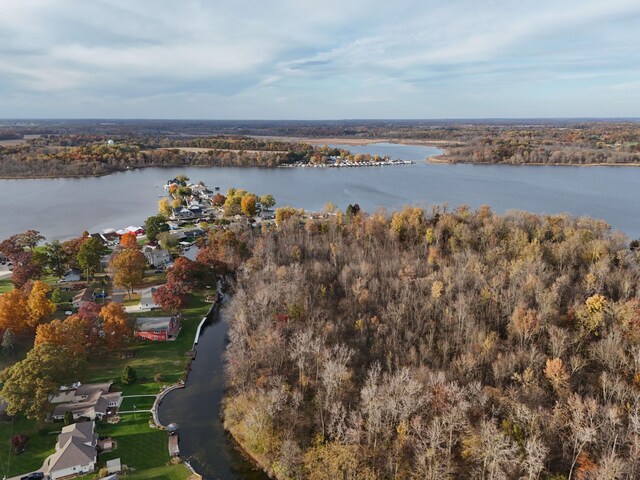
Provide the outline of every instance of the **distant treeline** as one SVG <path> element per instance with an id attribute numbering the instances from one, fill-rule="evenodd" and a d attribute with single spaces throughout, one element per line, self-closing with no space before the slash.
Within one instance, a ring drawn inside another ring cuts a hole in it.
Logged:
<path id="1" fill-rule="evenodd" d="M 634 121 L 490 121 L 357 121 L 316 122 L 128 121 L 40 121 L 27 124 L 8 124 L 0 127 L 0 139 L 16 139 L 28 135 L 41 137 L 28 139 L 24 145 L 0 147 L 0 176 L 32 176 L 97 175 L 119 170 L 153 165 L 254 166 L 274 167 L 283 163 L 308 162 L 324 163 L 329 155 L 348 156 L 350 152 L 321 150 L 306 143 L 270 137 L 381 139 L 413 140 L 426 143 L 436 142 L 447 149 L 442 159 L 450 162 L 506 164 L 627 164 L 640 162 L 640 122 Z M 173 151 L 167 154 L 159 149 L 202 148 L 212 151 Z M 109 151 L 103 149 L 108 139 L 116 141 Z"/>
<path id="2" fill-rule="evenodd" d="M 381 159 L 367 155 L 352 155 L 348 150 L 326 147 L 315 147 L 307 143 L 263 140 L 239 136 L 223 136 L 190 138 L 146 137 L 142 136 L 111 139 L 100 135 L 74 135 L 44 135 L 17 145 L 0 146 L 0 176 L 13 177 L 90 176 L 107 174 L 128 169 L 158 166 L 207 166 L 270 167 L 297 162 L 326 163 L 331 156 L 340 156 L 356 162 Z"/>

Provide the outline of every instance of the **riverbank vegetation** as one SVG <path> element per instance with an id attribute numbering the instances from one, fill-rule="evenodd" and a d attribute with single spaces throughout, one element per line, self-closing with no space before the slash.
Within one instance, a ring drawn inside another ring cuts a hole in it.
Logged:
<path id="1" fill-rule="evenodd" d="M 584 120 L 514 120 L 438 121 L 434 120 L 394 121 L 241 122 L 189 121 L 120 121 L 106 123 L 93 121 L 42 121 L 28 125 L 8 125 L 0 128 L 0 137 L 17 139 L 0 144 L 0 177 L 11 178 L 103 175 L 128 169 L 156 166 L 245 166 L 271 167 L 296 164 L 324 165 L 332 162 L 331 157 L 345 159 L 352 163 L 384 160 L 370 156 L 352 155 L 349 151 L 313 146 L 314 138 L 320 141 L 332 140 L 393 141 L 438 145 L 446 150 L 438 161 L 471 163 L 506 164 L 628 165 L 640 163 L 640 123 L 636 121 Z"/>
<path id="2" fill-rule="evenodd" d="M 236 292 L 232 300 L 228 370 L 229 390 L 224 409 L 225 426 L 267 472 L 280 479 L 388 479 L 425 478 L 634 479 L 640 474 L 640 305 L 638 252 L 622 234 L 612 233 L 603 221 L 519 213 L 499 217 L 485 207 L 475 211 L 462 207 L 450 212 L 440 207 L 426 214 L 415 207 L 391 215 L 341 214 L 307 221 L 303 228 L 297 218 L 255 239 L 251 256 L 237 271 Z"/>
<path id="3" fill-rule="evenodd" d="M 131 134 L 114 141 L 108 138 L 91 135 L 52 135 L 36 138 L 17 145 L 0 145 L 0 177 L 10 178 L 33 177 L 98 176 L 134 168 L 187 166 L 230 167 L 276 167 L 282 165 L 305 164 L 324 165 L 338 158 L 354 163 L 379 162 L 383 158 L 369 155 L 353 155 L 347 150 L 325 147 L 316 147 L 307 143 L 274 140 L 265 141 L 243 136 L 204 137 L 189 139 L 170 137 L 147 137 Z"/>

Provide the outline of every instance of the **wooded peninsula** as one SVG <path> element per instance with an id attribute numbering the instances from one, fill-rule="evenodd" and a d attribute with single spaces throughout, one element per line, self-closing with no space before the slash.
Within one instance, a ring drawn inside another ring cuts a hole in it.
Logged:
<path id="1" fill-rule="evenodd" d="M 237 268 L 237 288 L 232 300 L 228 371 L 230 390 L 224 411 L 225 425 L 244 448 L 271 475 L 279 479 L 520 479 L 634 479 L 640 474 L 640 319 L 638 245 L 597 220 L 521 213 L 498 217 L 486 207 L 474 211 L 462 206 L 456 210 L 407 208 L 391 215 L 354 212 L 307 220 L 303 228 L 294 215 L 276 230 L 246 239 L 252 253 Z"/>
<path id="2" fill-rule="evenodd" d="M 515 121 L 406 121 L 248 122 L 196 121 L 44 121 L 33 122 L 9 122 L 0 127 L 0 177 L 11 178 L 103 175 L 118 171 L 155 166 L 242 166 L 275 167 L 295 164 L 326 165 L 332 157 L 347 160 L 356 165 L 382 161 L 378 156 L 352 155 L 350 151 L 317 146 L 329 138 L 336 143 L 343 141 L 393 141 L 438 146 L 444 149 L 444 154 L 433 160 L 442 162 L 490 164 L 607 165 L 640 165 L 640 123 L 636 121 L 519 120 Z"/>

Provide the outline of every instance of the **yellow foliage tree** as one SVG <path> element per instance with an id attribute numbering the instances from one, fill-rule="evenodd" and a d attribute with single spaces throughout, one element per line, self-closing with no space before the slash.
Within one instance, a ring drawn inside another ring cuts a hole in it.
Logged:
<path id="1" fill-rule="evenodd" d="M 167 198 L 164 198 L 159 201 L 158 205 L 159 211 L 160 214 L 166 216 L 164 217 L 168 217 L 170 216 L 172 212 L 171 207 Z"/>
<path id="2" fill-rule="evenodd" d="M 56 309 L 55 305 L 48 297 L 50 290 L 50 286 L 41 281 L 36 281 L 33 285 L 32 289 L 28 297 L 27 303 L 28 317 L 29 315 L 28 323 L 31 328 L 35 328 L 40 323 L 47 319 Z"/>

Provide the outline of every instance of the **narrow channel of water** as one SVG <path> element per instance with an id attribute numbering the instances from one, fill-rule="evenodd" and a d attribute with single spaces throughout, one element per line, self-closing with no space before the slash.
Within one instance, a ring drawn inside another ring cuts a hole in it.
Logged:
<path id="1" fill-rule="evenodd" d="M 185 388 L 171 392 L 164 398 L 159 410 L 161 424 L 177 423 L 179 427 L 181 457 L 189 461 L 195 470 L 207 480 L 268 480 L 266 474 L 255 469 L 254 465 L 244 458 L 224 431 L 220 414 L 225 387 L 224 372 L 224 356 L 228 326 L 228 321 L 224 309 L 220 309 L 203 327 L 197 348 L 197 354 L 188 377 Z"/>

